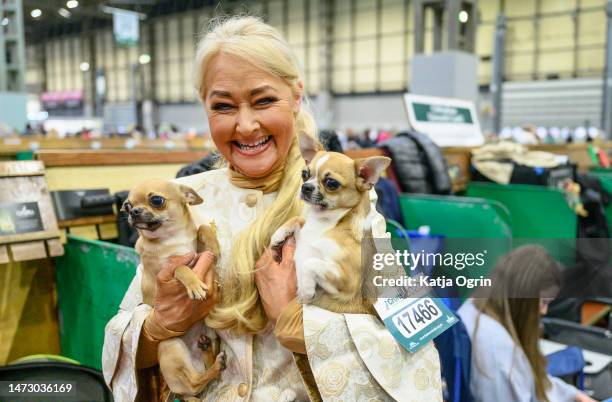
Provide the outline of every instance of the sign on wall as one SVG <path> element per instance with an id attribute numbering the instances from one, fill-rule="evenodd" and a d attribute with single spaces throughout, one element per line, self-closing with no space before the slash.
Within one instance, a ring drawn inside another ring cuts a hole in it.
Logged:
<path id="1" fill-rule="evenodd" d="M 14 203 L 0 204 L 0 235 L 9 235 L 21 233 L 25 233 L 43 231 L 44 229 L 39 208 L 37 202 L 18 202 Z"/>
<path id="2" fill-rule="evenodd" d="M 473 102 L 459 99 L 437 97 L 409 94 L 404 94 L 404 102 L 410 126 L 416 131 L 427 134 L 439 146 L 475 146 L 482 145 L 484 141 L 476 111 Z"/>
<path id="3" fill-rule="evenodd" d="M 63 255 L 63 248 L 53 206 L 44 175 L 44 167 L 41 161 L 2 161 L 0 165 L 0 226 L 0 266 L 15 261 L 33 260 Z"/>
<path id="4" fill-rule="evenodd" d="M 113 9 L 113 30 L 116 43 L 121 47 L 132 47 L 137 45 L 139 41 L 139 17 L 137 13 Z"/>

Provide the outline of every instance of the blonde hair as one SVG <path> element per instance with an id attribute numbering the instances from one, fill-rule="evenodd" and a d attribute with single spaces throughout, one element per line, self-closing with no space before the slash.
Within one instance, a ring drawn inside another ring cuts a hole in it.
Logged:
<path id="1" fill-rule="evenodd" d="M 518 248 L 503 256 L 494 267 L 492 275 L 492 287 L 487 290 L 489 297 L 474 299 L 474 304 L 479 311 L 490 316 L 500 323 L 509 333 L 516 345 L 523 349 L 534 375 L 537 400 L 548 402 L 546 391 L 552 386 L 546 373 L 546 361 L 539 349 L 538 342 L 540 335 L 540 321 L 539 300 L 538 296 L 542 290 L 561 287 L 561 274 L 559 265 L 543 247 L 535 245 L 527 245 Z M 480 313 L 476 322 L 474 332 L 478 331 Z M 479 346 L 473 345 L 474 350 Z"/>
<path id="2" fill-rule="evenodd" d="M 220 329 L 231 329 L 238 333 L 257 333 L 266 327 L 267 321 L 253 277 L 255 264 L 269 244 L 271 236 L 285 221 L 301 212 L 302 204 L 297 196 L 301 183 L 301 171 L 304 165 L 297 142 L 297 133 L 302 131 L 315 137 L 315 122 L 303 103 L 295 117 L 293 139 L 286 158 L 283 176 L 275 201 L 245 230 L 239 234 L 233 244 L 229 264 L 225 267 L 222 300 L 208 316 L 206 322 L 210 327 Z M 209 31 L 198 43 L 195 61 L 194 78 L 196 90 L 203 103 L 206 96 L 205 75 L 210 61 L 221 52 L 233 55 L 283 79 L 291 89 L 294 95 L 299 93 L 298 83 L 302 80 L 296 59 L 288 44 L 276 29 L 252 16 L 244 16 L 215 21 Z"/>

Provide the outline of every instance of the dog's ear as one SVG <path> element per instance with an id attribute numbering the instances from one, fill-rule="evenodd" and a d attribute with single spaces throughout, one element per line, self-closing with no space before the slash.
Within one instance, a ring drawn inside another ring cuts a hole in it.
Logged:
<path id="1" fill-rule="evenodd" d="M 183 195 L 185 202 L 189 205 L 196 205 L 200 204 L 204 201 L 203 200 L 197 193 L 197 192 L 190 187 L 182 184 L 179 185 L 180 190 Z"/>
<path id="2" fill-rule="evenodd" d="M 318 140 L 304 132 L 300 132 L 298 136 L 300 152 L 305 161 L 308 166 L 313 158 L 319 151 L 323 151 L 323 146 Z"/>
<path id="3" fill-rule="evenodd" d="M 355 159 L 355 165 L 357 177 L 357 187 L 362 191 L 370 190 L 376 183 L 379 179 L 383 171 L 390 165 L 391 159 L 383 156 L 376 156 L 372 157 Z"/>

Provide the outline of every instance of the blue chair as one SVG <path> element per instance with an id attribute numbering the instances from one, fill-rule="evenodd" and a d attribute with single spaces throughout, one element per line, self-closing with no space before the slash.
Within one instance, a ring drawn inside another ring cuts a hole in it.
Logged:
<path id="1" fill-rule="evenodd" d="M 557 377 L 577 377 L 577 384 L 575 384 L 580 390 L 584 390 L 584 373 L 585 361 L 582 353 L 582 349 L 574 346 L 558 351 L 550 354 L 546 356 L 547 362 L 547 372 L 551 375 Z"/>
<path id="2" fill-rule="evenodd" d="M 446 383 L 447 387 L 444 393 L 444 399 L 449 402 L 472 402 L 473 398 L 471 394 L 469 386 L 471 371 L 471 342 L 466 328 L 458 315 L 459 321 L 449 329 L 437 337 L 434 342 L 439 353 L 442 369 L 442 377 Z M 459 307 L 459 299 L 442 299 L 445 304 L 454 311 Z"/>

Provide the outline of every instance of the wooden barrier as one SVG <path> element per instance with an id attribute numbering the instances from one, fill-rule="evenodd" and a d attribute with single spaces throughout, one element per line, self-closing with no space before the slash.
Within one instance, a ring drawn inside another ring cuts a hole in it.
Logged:
<path id="1" fill-rule="evenodd" d="M 111 193 L 128 190 L 144 180 L 150 178 L 173 179 L 180 168 L 208 155 L 209 151 L 169 150 L 158 151 L 146 150 L 117 150 L 113 151 L 103 150 L 99 151 L 87 150 L 80 151 L 64 150 L 42 150 L 35 153 L 35 158 L 43 162 L 46 168 L 47 183 L 50 191 L 59 190 L 70 190 L 108 188 Z M 97 238 L 108 239 L 117 237 L 116 225 L 112 222 L 108 223 L 96 222 L 89 225 L 82 225 L 83 221 L 68 225 L 71 233 L 80 236 L 93 239 Z M 64 230 L 67 225 L 61 224 Z"/>
<path id="2" fill-rule="evenodd" d="M 209 137 L 196 137 L 188 139 L 148 139 L 136 140 L 130 137 L 94 138 L 90 139 L 86 139 L 78 137 L 58 138 L 50 138 L 42 136 L 23 136 L 19 137 L 4 138 L 0 140 L 0 159 L 13 159 L 17 153 L 34 150 L 90 150 L 94 149 L 107 151 L 118 150 L 155 150 L 159 151 L 168 150 L 181 150 L 185 151 L 194 150 L 208 150 L 214 147 Z"/>

